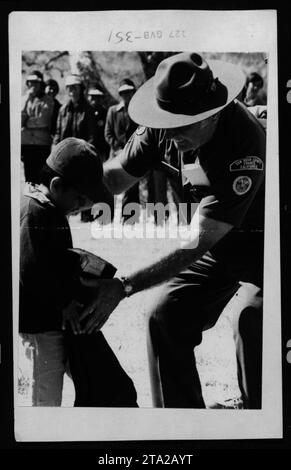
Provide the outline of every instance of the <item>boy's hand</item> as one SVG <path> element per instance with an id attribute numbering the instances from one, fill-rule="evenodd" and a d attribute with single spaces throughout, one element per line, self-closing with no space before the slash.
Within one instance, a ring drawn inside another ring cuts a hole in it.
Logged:
<path id="1" fill-rule="evenodd" d="M 117 277 L 112 279 L 107 279 L 99 280 L 98 285 L 98 289 L 96 293 L 96 297 L 82 313 L 80 317 L 80 321 L 87 317 L 89 318 L 82 332 L 90 334 L 91 333 L 100 330 L 107 320 L 110 315 L 119 303 L 125 296 L 122 282 Z"/>
<path id="2" fill-rule="evenodd" d="M 63 309 L 62 330 L 65 330 L 68 324 L 70 325 L 72 330 L 75 335 L 79 334 L 83 333 L 83 332 L 80 325 L 80 312 L 83 306 L 83 305 L 76 301 L 77 300 L 72 300 L 70 304 L 66 307 Z"/>

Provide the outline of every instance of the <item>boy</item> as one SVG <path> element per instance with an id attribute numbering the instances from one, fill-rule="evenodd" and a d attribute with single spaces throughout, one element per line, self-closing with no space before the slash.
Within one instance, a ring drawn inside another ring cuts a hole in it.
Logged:
<path id="1" fill-rule="evenodd" d="M 77 278 L 72 272 L 68 257 L 68 249 L 72 248 L 72 241 L 70 229 L 66 216 L 84 209 L 89 209 L 95 202 L 111 203 L 112 197 L 102 183 L 103 174 L 102 163 L 93 146 L 82 139 L 72 137 L 65 139 L 54 147 L 42 170 L 39 185 L 27 185 L 21 202 L 20 257 L 20 301 L 19 330 L 25 344 L 33 348 L 33 395 L 32 400 L 34 406 L 61 406 L 63 379 L 68 356 L 76 345 L 71 334 L 67 334 L 69 339 L 67 343 L 69 350 L 65 349 L 65 338 L 63 330 L 68 323 L 73 333 L 77 335 L 82 334 L 78 314 L 78 305 L 73 297 L 77 287 Z M 124 388 L 126 395 L 128 389 L 134 404 L 136 396 L 131 381 L 124 372 L 103 337 L 98 334 L 84 337 L 78 344 L 82 350 L 80 356 L 84 362 L 84 347 L 90 343 L 90 352 L 94 352 L 94 346 L 98 342 L 98 354 L 103 351 L 108 373 L 112 364 L 113 374 L 118 370 L 118 381 L 121 376 L 127 384 Z M 74 362 L 73 367 L 74 371 L 73 380 L 77 385 L 75 406 L 87 406 L 86 398 L 88 394 L 79 400 L 79 390 L 87 384 L 80 383 L 85 379 L 80 370 L 81 365 Z M 93 358 L 96 369 L 93 382 L 98 377 L 105 389 L 109 386 L 107 376 L 103 379 L 98 374 L 98 366 L 96 359 L 100 360 L 101 374 L 105 372 L 103 357 Z M 99 406 L 105 406 L 103 401 Z"/>

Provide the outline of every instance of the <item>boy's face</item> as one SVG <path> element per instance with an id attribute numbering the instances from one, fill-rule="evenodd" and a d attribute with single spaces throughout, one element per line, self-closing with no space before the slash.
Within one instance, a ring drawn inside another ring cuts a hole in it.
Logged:
<path id="1" fill-rule="evenodd" d="M 71 215 L 77 213 L 82 210 L 90 209 L 94 205 L 94 201 L 93 201 L 86 195 L 82 193 L 77 189 L 71 186 L 64 186 L 59 180 L 59 184 L 51 184 L 50 191 L 54 201 L 55 205 L 66 215 Z"/>

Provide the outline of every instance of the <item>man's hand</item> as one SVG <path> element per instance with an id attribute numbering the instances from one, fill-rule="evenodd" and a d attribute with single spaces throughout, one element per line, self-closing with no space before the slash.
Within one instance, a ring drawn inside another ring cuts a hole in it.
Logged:
<path id="1" fill-rule="evenodd" d="M 83 306 L 83 305 L 76 301 L 77 300 L 72 300 L 70 304 L 65 308 L 64 307 L 63 311 L 62 330 L 65 330 L 68 324 L 70 325 L 72 330 L 74 334 L 81 334 L 82 332 L 80 324 L 80 312 Z"/>
<path id="2" fill-rule="evenodd" d="M 112 279 L 103 279 L 98 281 L 98 289 L 96 293 L 96 297 L 82 313 L 80 317 L 80 321 L 87 317 L 88 317 L 87 323 L 83 329 L 83 332 L 88 334 L 100 330 L 107 320 L 110 315 L 119 303 L 125 296 L 122 282 L 117 277 Z"/>

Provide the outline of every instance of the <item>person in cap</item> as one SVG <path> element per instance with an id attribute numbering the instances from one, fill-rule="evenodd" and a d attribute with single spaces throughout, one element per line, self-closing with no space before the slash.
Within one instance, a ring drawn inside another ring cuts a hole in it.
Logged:
<path id="1" fill-rule="evenodd" d="M 242 92 L 242 99 L 245 105 L 250 107 L 258 105 L 266 105 L 266 97 L 263 91 L 264 81 L 261 75 L 257 72 L 253 72 L 248 74 L 246 78 L 245 85 Z"/>
<path id="2" fill-rule="evenodd" d="M 129 108 L 130 117 L 140 125 L 119 156 L 105 164 L 105 181 L 112 193 L 118 193 L 133 185 L 151 168 L 156 165 L 173 169 L 172 173 L 177 175 L 175 182 L 181 201 L 197 208 L 190 225 L 191 238 L 163 257 L 120 280 L 120 285 L 99 287 L 99 297 L 83 312 L 82 317 L 88 317 L 85 332 L 101 327 L 114 309 L 123 298 L 164 283 L 159 299 L 155 299 L 148 320 L 148 343 L 150 374 L 154 406 L 182 408 L 201 408 L 205 407 L 193 349 L 202 341 L 202 332 L 213 326 L 230 300 L 242 299 L 241 308 L 232 310 L 233 327 L 238 365 L 238 379 L 245 408 L 261 408 L 262 317 L 264 196 L 265 131 L 253 115 L 236 99 L 244 85 L 244 75 L 238 66 L 221 60 L 205 60 L 201 54 L 187 52 L 174 55 L 160 63 L 153 78 L 149 79 L 132 98 Z"/>
<path id="3" fill-rule="evenodd" d="M 21 201 L 20 222 L 20 277 L 19 330 L 24 346 L 31 351 L 30 355 L 33 369 L 33 387 L 32 402 L 33 406 L 60 406 L 62 399 L 62 389 L 67 357 L 70 351 L 66 351 L 65 332 L 68 326 L 77 337 L 82 331 L 78 315 L 78 304 L 74 296 L 78 288 L 77 280 L 68 253 L 72 246 L 72 237 L 67 217 L 80 210 L 90 208 L 94 203 L 99 202 L 111 204 L 112 197 L 104 185 L 102 163 L 93 146 L 84 140 L 72 137 L 64 139 L 53 148 L 42 170 L 39 185 L 26 184 Z M 130 403 L 136 407 L 136 394 L 131 382 L 122 369 L 103 337 L 95 337 L 100 352 L 104 351 L 104 357 L 87 358 L 87 363 L 94 359 L 91 369 L 97 377 L 95 395 L 101 397 L 100 390 L 107 391 L 106 395 L 114 399 L 103 371 L 107 367 L 113 371 L 110 380 L 120 381 L 125 384 L 122 397 L 126 406 Z M 82 402 L 74 405 L 85 406 L 85 398 L 93 395 L 92 390 L 86 391 L 87 383 L 80 384 L 77 379 L 78 395 L 82 388 Z M 119 394 L 118 382 L 115 387 Z"/>
<path id="4" fill-rule="evenodd" d="M 106 119 L 107 112 L 105 108 L 102 103 L 104 96 L 104 94 L 100 87 L 92 85 L 89 88 L 87 92 L 87 99 L 90 106 L 91 106 L 95 121 L 94 145 L 98 151 L 101 158 L 103 162 L 108 159 L 109 151 L 109 147 L 105 139 L 104 135 L 104 131 Z M 84 222 L 92 222 L 94 219 L 94 207 L 92 210 L 82 211 L 81 216 L 81 220 Z M 114 206 L 112 206 L 112 212 L 114 211 Z M 110 220 L 112 221 L 112 213 Z"/>
<path id="5" fill-rule="evenodd" d="M 101 156 L 103 162 L 107 161 L 109 154 L 109 147 L 105 139 L 104 133 L 107 113 L 107 111 L 103 104 L 104 100 L 104 94 L 100 87 L 96 86 L 90 86 L 87 92 L 87 99 L 89 103 L 92 108 L 95 119 L 95 135 L 94 146 L 98 149 Z"/>
<path id="6" fill-rule="evenodd" d="M 51 123 L 51 135 L 53 136 L 55 135 L 57 119 L 59 110 L 61 106 L 61 104 L 56 98 L 59 92 L 59 86 L 57 81 L 53 79 L 48 79 L 45 83 L 45 93 L 50 96 L 51 96 L 53 100 L 54 106 Z"/>
<path id="7" fill-rule="evenodd" d="M 115 158 L 122 150 L 130 137 L 136 129 L 137 125 L 130 117 L 128 113 L 128 106 L 136 90 L 134 83 L 130 79 L 126 78 L 120 81 L 118 90 L 121 100 L 118 104 L 109 107 L 105 126 L 105 138 L 110 147 L 110 154 L 109 159 Z M 127 204 L 136 203 L 138 206 L 140 201 L 139 196 L 139 182 L 130 188 L 125 193 L 122 202 L 122 221 L 125 222 L 131 218 L 131 211 L 127 211 L 126 208 Z M 138 214 L 135 215 L 138 219 Z"/>
<path id="8" fill-rule="evenodd" d="M 91 108 L 85 98 L 83 81 L 80 76 L 73 74 L 66 76 L 65 85 L 68 96 L 68 101 L 59 109 L 55 135 L 53 141 L 53 145 L 55 145 L 68 137 L 75 137 L 83 139 L 94 145 L 95 123 L 94 115 Z"/>
<path id="9" fill-rule="evenodd" d="M 55 135 L 53 141 L 53 145 L 55 145 L 59 142 L 68 137 L 75 137 L 83 139 L 94 145 L 96 144 L 96 121 L 92 107 L 90 106 L 85 97 L 85 90 L 84 85 L 80 76 L 72 74 L 66 77 L 65 84 L 68 95 L 68 100 L 60 109 L 58 115 Z M 90 210 L 81 212 L 81 220 L 84 222 L 89 222 L 94 220 Z"/>
<path id="10" fill-rule="evenodd" d="M 27 92 L 22 100 L 21 123 L 21 155 L 24 166 L 24 175 L 26 181 L 35 183 L 39 182 L 39 172 L 49 154 L 52 140 L 50 131 L 54 105 L 51 97 L 47 96 L 44 92 L 44 85 L 42 73 L 36 70 L 27 76 L 26 82 Z"/>

